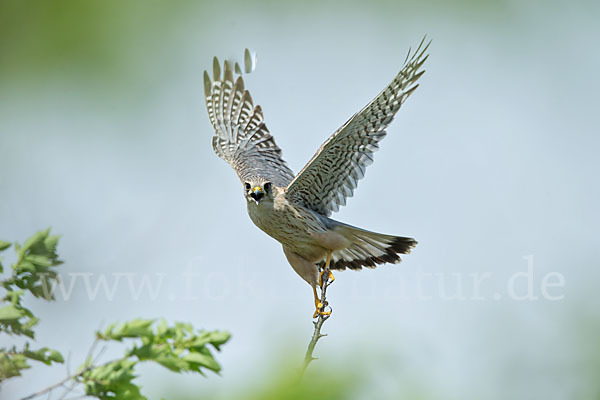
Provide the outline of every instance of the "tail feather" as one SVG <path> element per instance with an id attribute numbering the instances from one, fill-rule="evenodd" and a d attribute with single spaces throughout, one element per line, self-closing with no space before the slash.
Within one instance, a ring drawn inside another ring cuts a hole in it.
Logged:
<path id="1" fill-rule="evenodd" d="M 380 264 L 389 263 L 397 263 L 401 262 L 400 254 L 409 254 L 418 242 L 412 238 L 395 236 L 377 233 L 345 225 L 336 227 L 336 231 L 341 233 L 353 243 L 345 249 L 333 251 L 330 268 L 333 270 L 342 270 L 347 269 L 358 270 L 364 267 L 373 268 Z M 321 261 L 320 266 L 325 264 Z"/>

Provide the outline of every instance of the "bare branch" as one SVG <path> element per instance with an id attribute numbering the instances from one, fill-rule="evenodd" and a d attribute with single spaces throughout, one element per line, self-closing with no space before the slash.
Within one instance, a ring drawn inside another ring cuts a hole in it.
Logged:
<path id="1" fill-rule="evenodd" d="M 304 363 L 301 372 L 301 377 L 303 376 L 310 362 L 316 359 L 313 355 L 315 347 L 319 339 L 327 335 L 321 333 L 321 329 L 324 323 L 332 314 L 324 314 L 318 313 L 317 321 L 313 321 L 314 327 L 314 331 L 311 340 L 308 345 L 304 360 Z M 329 278 L 330 274 L 329 269 L 329 264 L 327 264 L 322 272 L 322 279 L 320 287 L 321 291 L 321 296 L 320 300 L 324 307 L 329 307 L 330 311 L 332 311 L 326 299 L 326 291 L 328 287 L 333 281 L 330 282 Z"/>

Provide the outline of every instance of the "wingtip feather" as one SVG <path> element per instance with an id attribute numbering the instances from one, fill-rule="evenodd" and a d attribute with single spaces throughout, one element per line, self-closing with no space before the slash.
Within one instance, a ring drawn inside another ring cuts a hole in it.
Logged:
<path id="1" fill-rule="evenodd" d="M 224 63 L 224 80 L 227 80 L 233 83 L 233 73 L 231 67 L 230 62 L 226 60 Z"/>
<path id="2" fill-rule="evenodd" d="M 209 97 L 211 95 L 212 83 L 209 75 L 207 71 L 205 70 L 203 75 L 204 77 L 204 89 L 205 97 Z"/>
<path id="3" fill-rule="evenodd" d="M 213 78 L 215 81 L 219 81 L 220 79 L 220 74 L 221 70 L 220 63 L 217 57 L 215 56 L 213 59 Z"/>
<path id="4" fill-rule="evenodd" d="M 253 72 L 256 66 L 256 55 L 250 52 L 250 51 L 247 47 L 244 52 L 244 72 L 247 74 Z"/>

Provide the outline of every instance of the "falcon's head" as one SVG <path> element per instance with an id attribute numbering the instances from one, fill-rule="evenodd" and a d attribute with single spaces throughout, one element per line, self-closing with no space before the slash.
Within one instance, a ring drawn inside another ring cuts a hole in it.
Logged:
<path id="1" fill-rule="evenodd" d="M 262 201 L 266 199 L 272 200 L 273 192 L 273 187 L 271 182 L 266 180 L 262 178 L 258 178 L 254 179 L 250 179 L 244 183 L 244 190 L 246 199 L 249 203 L 253 202 L 257 205 Z"/>

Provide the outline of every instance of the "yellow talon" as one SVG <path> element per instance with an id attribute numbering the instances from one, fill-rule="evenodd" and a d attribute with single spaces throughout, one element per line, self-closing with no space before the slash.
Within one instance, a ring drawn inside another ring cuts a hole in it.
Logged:
<path id="1" fill-rule="evenodd" d="M 324 269 L 320 272 L 319 277 L 319 286 L 322 286 L 323 282 L 323 280 L 322 278 L 325 271 Z M 328 276 L 328 280 L 331 282 L 335 281 L 335 277 L 333 275 L 331 271 L 329 271 Z"/>
<path id="2" fill-rule="evenodd" d="M 332 311 L 325 311 L 323 310 L 326 305 L 323 305 L 323 304 L 318 297 L 316 289 L 316 287 L 313 287 L 313 291 L 316 309 L 313 315 L 313 318 L 317 318 L 318 315 L 330 315 Z"/>
<path id="3" fill-rule="evenodd" d="M 319 310 L 318 313 L 319 314 L 325 316 L 327 316 L 331 314 L 331 311 L 323 311 Z"/>
<path id="4" fill-rule="evenodd" d="M 316 303 L 316 309 L 313 315 L 313 318 L 317 318 L 318 315 L 321 315 L 326 316 L 331 314 L 331 311 L 323 311 L 324 305 L 320 302 L 319 301 L 317 305 Z"/>
<path id="5" fill-rule="evenodd" d="M 328 305 L 326 301 L 324 305 L 321 301 L 317 295 L 316 286 L 313 286 L 313 292 L 315 304 L 316 309 L 313 315 L 313 318 L 317 318 L 318 315 L 327 316 L 331 314 L 331 311 L 325 311 L 324 308 Z M 324 268 L 320 271 L 319 276 L 319 285 L 322 291 L 323 289 L 323 275 L 326 269 L 328 272 L 328 280 L 333 282 L 335 279 L 332 273 L 328 270 L 331 260 L 331 253 L 327 254 L 326 262 Z"/>

